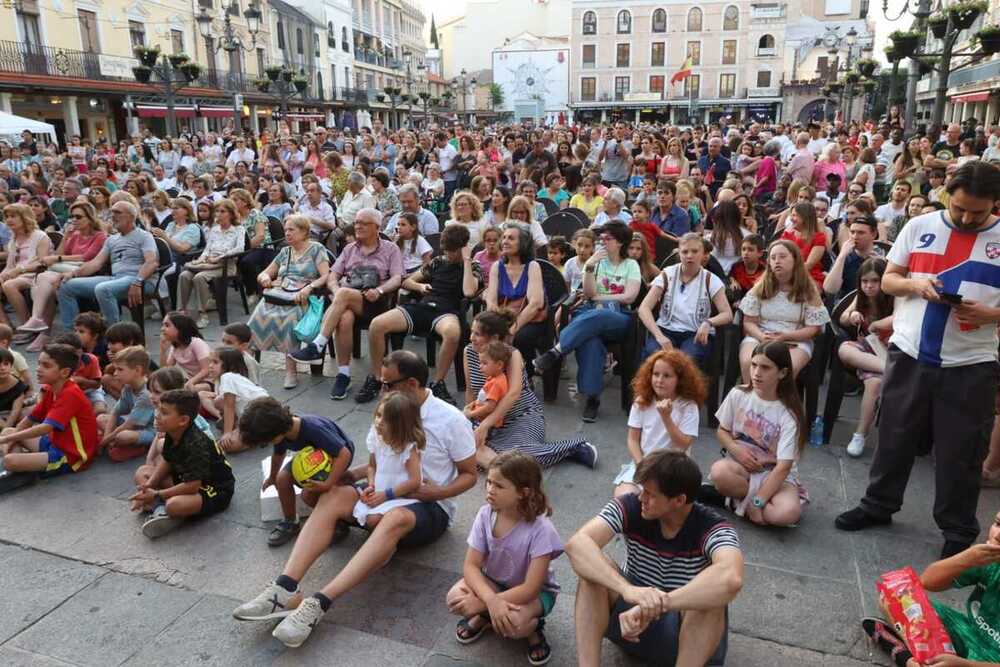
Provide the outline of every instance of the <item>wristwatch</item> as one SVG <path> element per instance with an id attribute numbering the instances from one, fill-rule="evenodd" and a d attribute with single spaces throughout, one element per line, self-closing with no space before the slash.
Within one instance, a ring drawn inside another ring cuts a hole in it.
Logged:
<path id="1" fill-rule="evenodd" d="M 754 495 L 752 499 L 752 505 L 757 508 L 762 509 L 766 505 L 765 501 L 758 496 Z"/>

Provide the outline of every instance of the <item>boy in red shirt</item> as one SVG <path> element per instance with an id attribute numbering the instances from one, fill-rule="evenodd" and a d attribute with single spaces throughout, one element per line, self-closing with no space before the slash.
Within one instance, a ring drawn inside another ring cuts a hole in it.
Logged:
<path id="1" fill-rule="evenodd" d="M 729 273 L 731 289 L 739 292 L 741 296 L 750 290 L 764 273 L 764 264 L 762 260 L 764 252 L 764 239 L 755 233 L 744 238 L 741 245 L 741 259 L 732 266 Z"/>
<path id="2" fill-rule="evenodd" d="M 30 414 L 19 422 L 16 427 L 4 429 L 0 437 L 0 450 L 4 471 L 0 476 L 0 490 L 10 489 L 10 473 L 40 473 L 45 477 L 84 470 L 95 457 L 99 441 L 96 418 L 89 400 L 70 377 L 79 363 L 79 354 L 73 347 L 62 344 L 48 344 L 38 358 L 37 377 L 42 386 L 41 397 Z M 20 476 L 23 481 L 34 476 Z"/>
<path id="3" fill-rule="evenodd" d="M 671 238 L 669 234 L 661 230 L 659 226 L 651 221 L 652 207 L 647 201 L 637 201 L 633 203 L 631 211 L 633 218 L 629 225 L 630 230 L 643 234 L 651 251 L 655 251 L 657 239 L 662 236 L 663 237 Z"/>

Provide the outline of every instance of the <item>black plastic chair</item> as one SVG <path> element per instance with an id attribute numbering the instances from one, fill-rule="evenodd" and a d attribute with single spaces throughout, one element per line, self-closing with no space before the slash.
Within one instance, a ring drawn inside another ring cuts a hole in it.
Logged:
<path id="1" fill-rule="evenodd" d="M 285 244 L 285 234 L 282 222 L 281 220 L 274 216 L 268 216 L 268 229 L 271 240 L 270 245 L 276 251 L 281 249 Z"/>
<path id="2" fill-rule="evenodd" d="M 845 389 L 846 375 L 849 371 L 842 363 L 839 356 L 839 347 L 842 342 L 857 339 L 857 329 L 853 327 L 844 327 L 840 322 L 840 318 L 856 297 L 857 290 L 850 292 L 838 301 L 832 310 L 830 326 L 833 334 L 833 349 L 830 364 L 830 379 L 827 391 L 823 414 L 824 424 L 823 442 L 829 442 L 834 426 L 839 417 L 839 413 L 842 403 Z"/>
<path id="3" fill-rule="evenodd" d="M 50 241 L 51 245 L 51 249 L 53 252 L 59 247 L 63 240 L 64 236 L 61 232 L 57 231 L 47 231 L 46 233 Z"/>
<path id="4" fill-rule="evenodd" d="M 559 205 L 553 200 L 549 198 L 539 198 L 535 200 L 540 202 L 545 209 L 547 217 L 554 215 L 560 211 Z"/>
<path id="5" fill-rule="evenodd" d="M 569 207 L 561 210 L 561 213 L 565 213 L 571 215 L 577 219 L 581 227 L 589 227 L 592 221 L 585 212 L 578 208 L 573 207 Z"/>
<path id="6" fill-rule="evenodd" d="M 586 226 L 574 215 L 567 210 L 559 211 L 549 215 L 541 224 L 546 236 L 550 238 L 557 235 L 562 236 L 568 240 L 571 240 L 576 232 Z"/>
<path id="7" fill-rule="evenodd" d="M 678 242 L 666 237 L 658 236 L 656 242 L 654 253 L 655 257 L 654 262 L 662 268 L 668 264 L 664 264 L 668 259 L 678 248 Z"/>
<path id="8" fill-rule="evenodd" d="M 556 338 L 555 315 L 558 309 L 567 299 L 570 294 L 562 272 L 546 260 L 536 259 L 541 269 L 547 312 L 545 335 L 537 344 L 536 349 L 547 350 L 553 346 Z M 560 369 L 558 364 L 542 374 L 544 401 L 554 401 L 557 395 Z"/>
<path id="9" fill-rule="evenodd" d="M 441 254 L 440 244 L 441 236 L 440 232 L 433 234 L 429 234 L 424 237 L 432 249 L 432 257 L 435 257 Z"/>
<path id="10" fill-rule="evenodd" d="M 238 270 L 230 275 L 230 267 L 236 267 L 240 259 L 248 253 L 250 248 L 250 235 L 246 232 L 244 246 L 244 251 L 233 256 L 222 264 L 222 275 L 213 280 L 213 288 L 220 325 L 225 327 L 228 323 L 228 288 L 230 284 L 240 295 L 245 314 L 249 316 L 250 312 L 246 290 Z"/>

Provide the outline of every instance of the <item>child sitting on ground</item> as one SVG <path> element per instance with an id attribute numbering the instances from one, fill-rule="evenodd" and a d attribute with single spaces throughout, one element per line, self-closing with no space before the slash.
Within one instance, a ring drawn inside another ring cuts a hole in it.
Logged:
<path id="1" fill-rule="evenodd" d="M 263 481 L 262 490 L 276 486 L 283 516 L 267 538 L 269 546 L 281 546 L 293 538 L 301 528 L 296 513 L 296 501 L 291 472 L 291 460 L 282 467 L 286 452 L 295 452 L 308 446 L 325 452 L 334 460 L 327 481 L 311 483 L 302 490 L 302 499 L 308 506 L 314 506 L 320 495 L 339 485 L 351 482 L 345 475 L 354 454 L 354 443 L 333 420 L 326 417 L 310 415 L 297 416 L 271 396 L 250 401 L 239 420 L 239 434 L 241 442 L 248 447 L 273 445 L 269 476 Z M 346 524 L 337 524 L 341 536 L 348 530 Z"/>
<path id="2" fill-rule="evenodd" d="M 0 324 L 0 349 L 8 350 L 13 357 L 13 371 L 15 376 L 28 387 L 28 393 L 27 398 L 30 399 L 34 397 L 35 389 L 33 378 L 26 361 L 23 355 L 10 347 L 14 333 L 12 328 L 6 324 Z"/>
<path id="3" fill-rule="evenodd" d="M 563 236 L 556 235 L 549 238 L 547 246 L 547 260 L 561 272 L 564 272 L 566 259 L 569 253 L 569 244 Z"/>
<path id="4" fill-rule="evenodd" d="M 422 483 L 421 454 L 426 445 L 426 438 L 421 425 L 420 407 L 412 398 L 401 392 L 393 392 L 386 395 L 379 404 L 374 415 L 374 429 L 370 430 L 367 440 L 370 456 L 367 471 L 367 484 L 353 510 L 353 516 L 359 524 L 368 528 L 374 528 L 385 513 L 394 508 L 420 502 L 406 497 L 418 489 Z"/>
<path id="5" fill-rule="evenodd" d="M 20 380 L 13 372 L 14 358 L 10 350 L 0 348 L 0 428 L 4 428 L 18 423 L 29 391 L 27 385 Z"/>
<path id="6" fill-rule="evenodd" d="M 159 406 L 156 412 L 156 428 L 164 434 L 163 458 L 147 481 L 130 498 L 142 510 L 151 511 L 152 515 L 141 527 L 146 538 L 155 539 L 177 527 L 187 517 L 206 516 L 223 511 L 229 506 L 234 492 L 235 480 L 228 462 L 215 442 L 194 425 L 201 401 L 194 392 L 186 390 L 170 390 L 159 397 Z"/>
<path id="7" fill-rule="evenodd" d="M 247 375 L 254 384 L 259 385 L 259 363 L 249 351 L 252 334 L 248 325 L 244 323 L 233 323 L 228 325 L 224 328 L 221 342 L 223 345 L 235 348 L 242 352 L 248 373 Z"/>
<path id="8" fill-rule="evenodd" d="M 142 330 L 137 323 L 130 322 L 119 322 L 109 327 L 105 335 L 107 346 L 108 363 L 104 364 L 101 384 L 106 396 L 110 396 L 116 400 L 120 397 L 122 384 L 120 378 L 116 377 L 113 361 L 116 353 L 129 347 L 137 346 L 144 347 Z M 150 370 L 154 371 L 157 367 L 156 363 L 150 360 Z"/>
<path id="9" fill-rule="evenodd" d="M 160 357 L 160 364 L 165 367 L 175 365 L 182 369 L 187 379 L 184 387 L 192 391 L 211 390 L 215 388 L 208 379 L 208 359 L 212 348 L 202 338 L 194 319 L 183 313 L 175 311 L 164 316 L 161 328 Z"/>
<path id="10" fill-rule="evenodd" d="M 73 326 L 74 331 L 80 338 L 83 352 L 96 356 L 101 366 L 106 366 L 109 362 L 107 342 L 105 338 L 107 326 L 103 317 L 100 313 L 90 312 L 79 313 L 74 319 Z"/>
<path id="11" fill-rule="evenodd" d="M 155 409 L 159 407 L 159 400 L 163 393 L 175 389 L 182 389 L 185 382 L 185 377 L 180 369 L 173 367 L 159 369 L 150 374 L 147 385 L 150 400 Z M 136 469 L 134 480 L 137 487 L 143 486 L 162 460 L 163 442 L 163 434 L 157 431 L 157 435 L 148 450 L 145 462 Z M 208 436 L 214 440 L 215 434 L 210 424 L 199 414 L 195 419 L 195 426 Z M 134 501 L 131 506 L 131 511 L 138 511 L 140 505 Z"/>
<path id="12" fill-rule="evenodd" d="M 79 363 L 73 375 L 72 379 L 84 392 L 93 407 L 95 415 L 100 415 L 108 412 L 107 399 L 101 387 L 102 370 L 97 357 L 83 351 L 82 342 L 77 334 L 72 332 L 65 332 L 52 338 L 52 342 L 69 345 L 75 349 L 79 356 Z"/>
<path id="13" fill-rule="evenodd" d="M 28 472 L 39 473 L 46 477 L 85 470 L 96 455 L 99 442 L 96 418 L 90 403 L 79 387 L 71 378 L 75 368 L 79 365 L 79 353 L 69 345 L 52 343 L 46 346 L 38 358 L 37 371 L 39 381 L 42 386 L 41 398 L 29 415 L 25 417 L 14 427 L 4 429 L 0 436 L 0 452 L 4 469 L 12 473 Z M 0 488 L 7 486 L 0 480 Z"/>
<path id="14" fill-rule="evenodd" d="M 116 372 L 122 383 L 121 397 L 112 412 L 98 417 L 98 424 L 104 436 L 101 442 L 101 448 L 106 450 L 109 459 L 116 462 L 123 462 L 146 454 L 156 435 L 156 431 L 153 424 L 154 410 L 147 387 L 147 378 L 149 370 L 149 356 L 144 348 L 136 346 L 124 349 L 116 354 L 114 364 Z"/>
<path id="15" fill-rule="evenodd" d="M 974 545 L 954 556 L 937 561 L 928 566 L 920 576 L 921 583 L 927 592 L 973 587 L 962 612 L 934 600 L 932 604 L 953 643 L 957 655 L 937 656 L 928 664 L 964 667 L 985 667 L 1000 664 L 1000 646 L 995 629 L 1000 627 L 1000 616 L 997 595 L 1000 590 L 1000 512 L 989 527 L 986 543 Z M 878 618 L 866 618 L 861 621 L 864 631 L 878 646 L 891 655 L 892 663 L 898 667 L 921 667 L 912 657 L 911 653 L 889 624 Z"/>
<path id="16" fill-rule="evenodd" d="M 450 612 L 462 617 L 456 629 L 456 640 L 463 644 L 475 643 L 491 626 L 501 636 L 512 639 L 528 638 L 528 661 L 534 665 L 544 664 L 551 657 L 551 649 L 542 631 L 544 619 L 552 610 L 559 590 L 550 562 L 563 553 L 563 544 L 549 517 L 552 511 L 542 488 L 542 470 L 535 460 L 515 450 L 501 453 L 489 465 L 486 482 L 486 504 L 477 513 L 467 541 L 468 548 L 463 568 L 463 576 L 448 592 L 446 602 Z"/>
<path id="17" fill-rule="evenodd" d="M 224 347 L 212 351 L 209 361 L 210 377 L 217 388 L 216 392 L 208 391 L 199 392 L 203 409 L 208 415 L 216 419 L 222 419 L 222 435 L 218 442 L 225 453 L 230 454 L 248 449 L 240 440 L 237 426 L 239 417 L 252 399 L 268 396 L 268 392 L 249 379 L 243 353 L 234 347 Z"/>
<path id="18" fill-rule="evenodd" d="M 511 358 L 511 347 L 498 340 L 489 342 L 480 353 L 480 368 L 483 375 L 487 378 L 476 399 L 465 406 L 462 413 L 473 422 L 480 422 L 492 413 L 501 399 L 506 395 L 509 387 L 506 370 Z M 499 427 L 503 425 L 503 419 L 494 426 Z"/>

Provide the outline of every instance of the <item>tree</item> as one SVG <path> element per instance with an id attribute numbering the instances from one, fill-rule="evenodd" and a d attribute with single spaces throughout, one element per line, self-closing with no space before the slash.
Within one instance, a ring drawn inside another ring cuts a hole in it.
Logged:
<path id="1" fill-rule="evenodd" d="M 505 100 L 504 91 L 500 85 L 496 83 L 490 83 L 489 92 L 490 103 L 493 111 L 496 111 L 498 107 L 503 107 Z"/>

